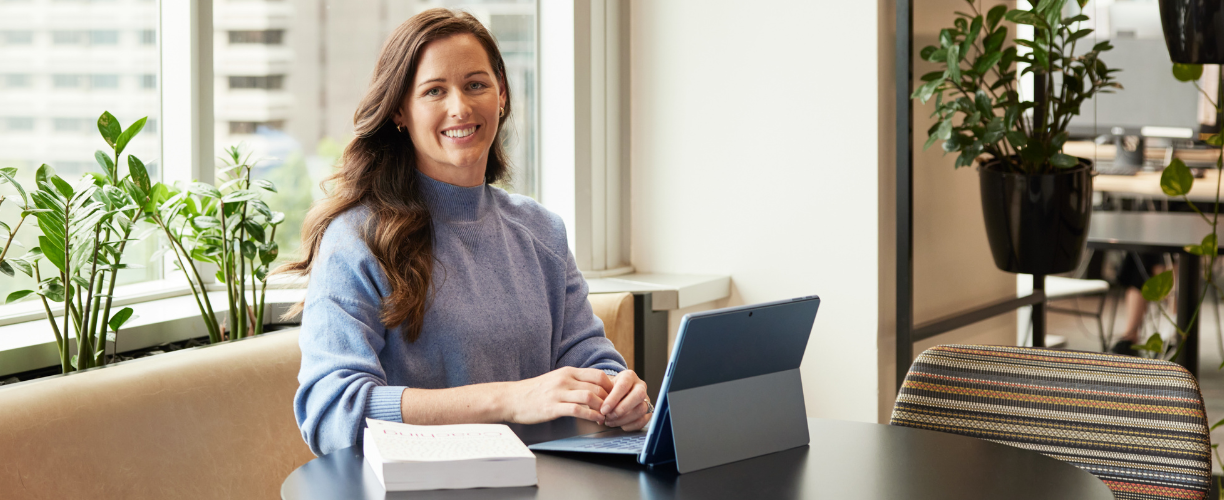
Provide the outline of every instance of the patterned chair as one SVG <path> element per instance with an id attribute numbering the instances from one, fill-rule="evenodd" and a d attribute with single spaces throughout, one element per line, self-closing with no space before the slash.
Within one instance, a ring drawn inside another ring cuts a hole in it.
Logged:
<path id="1" fill-rule="evenodd" d="M 1126 500 L 1203 499 L 1211 481 L 1211 448 L 1203 401 L 1197 382 L 1184 368 L 1169 362 L 1118 355 L 1022 347 L 946 345 L 924 351 L 910 368 L 895 404 L 890 424 L 966 435 L 1031 450 L 1071 463 L 1099 477 L 1114 493 L 1116 498 Z"/>

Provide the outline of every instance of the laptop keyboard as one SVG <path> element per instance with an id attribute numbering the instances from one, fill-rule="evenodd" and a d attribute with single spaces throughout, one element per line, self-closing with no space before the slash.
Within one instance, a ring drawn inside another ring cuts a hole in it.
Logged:
<path id="1" fill-rule="evenodd" d="M 599 440 L 595 442 L 581 446 L 578 448 L 597 450 L 640 450 L 645 446 L 646 435 L 640 435 L 638 436 L 628 436 L 617 438 Z"/>

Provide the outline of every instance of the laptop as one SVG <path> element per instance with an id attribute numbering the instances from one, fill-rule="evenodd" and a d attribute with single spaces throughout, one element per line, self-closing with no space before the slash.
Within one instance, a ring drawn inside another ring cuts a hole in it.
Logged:
<path id="1" fill-rule="evenodd" d="M 658 401 L 647 430 L 632 432 L 615 429 L 530 445 L 531 450 L 634 455 L 639 463 L 651 466 L 674 463 L 680 474 L 809 444 L 807 421 L 799 369 L 820 301 L 816 295 L 780 301 L 688 314 L 682 320 L 659 393 Z"/>

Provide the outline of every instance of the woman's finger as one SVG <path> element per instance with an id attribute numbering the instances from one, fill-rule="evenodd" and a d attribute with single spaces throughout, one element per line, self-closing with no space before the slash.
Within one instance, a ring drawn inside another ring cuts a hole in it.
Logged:
<path id="1" fill-rule="evenodd" d="M 599 408 L 603 405 L 603 400 L 590 391 L 584 390 L 570 390 L 562 393 L 559 401 L 565 403 L 572 403 L 584 405 L 597 412 Z"/>
<path id="2" fill-rule="evenodd" d="M 607 391 L 613 390 L 613 381 L 601 370 L 590 368 L 583 369 L 574 369 L 572 372 L 572 378 L 579 381 L 594 384 L 603 388 Z"/>
<path id="3" fill-rule="evenodd" d="M 651 418 L 651 414 L 646 414 L 636 420 L 625 425 L 621 426 L 623 430 L 628 431 L 635 431 L 639 430 L 643 428 L 649 424 Z"/>
<path id="4" fill-rule="evenodd" d="M 600 410 L 601 414 L 610 415 L 626 394 L 631 391 L 636 380 L 636 376 L 628 376 L 632 373 L 627 370 L 615 378 L 613 388 L 604 399 L 604 403 Z"/>
<path id="5" fill-rule="evenodd" d="M 610 418 L 618 420 L 624 420 L 626 416 L 639 414 L 637 412 L 645 413 L 650 407 L 644 403 L 647 397 L 644 383 L 639 383 L 634 385 L 627 396 L 620 401 L 611 413 L 606 413 Z M 607 399 L 605 399 L 605 406 L 607 406 Z"/>
<path id="6" fill-rule="evenodd" d="M 602 424 L 605 422 L 604 416 L 597 411 L 586 406 L 578 404 L 567 403 L 560 405 L 561 412 L 558 416 L 570 416 L 596 422 Z"/>

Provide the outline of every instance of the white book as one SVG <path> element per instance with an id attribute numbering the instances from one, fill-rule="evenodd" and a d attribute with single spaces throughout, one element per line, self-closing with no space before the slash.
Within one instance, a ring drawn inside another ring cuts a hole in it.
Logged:
<path id="1" fill-rule="evenodd" d="M 363 447 L 365 459 L 387 491 L 533 486 L 537 484 L 535 456 L 507 426 L 499 424 L 475 424 L 427 426 L 406 424 L 367 419 Z"/>

